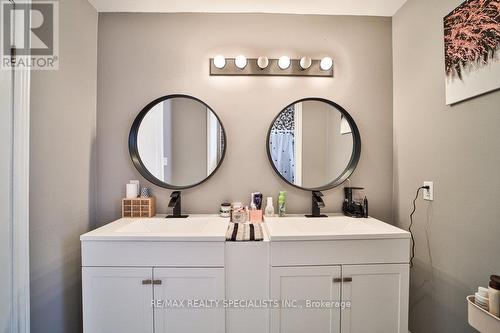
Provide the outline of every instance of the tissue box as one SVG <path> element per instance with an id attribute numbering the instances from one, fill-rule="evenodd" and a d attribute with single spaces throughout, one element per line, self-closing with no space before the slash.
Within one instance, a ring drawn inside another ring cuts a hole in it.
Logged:
<path id="1" fill-rule="evenodd" d="M 122 199 L 122 217 L 152 217 L 156 215 L 155 198 L 151 197 L 149 198 L 136 198 L 130 199 L 126 198 Z"/>

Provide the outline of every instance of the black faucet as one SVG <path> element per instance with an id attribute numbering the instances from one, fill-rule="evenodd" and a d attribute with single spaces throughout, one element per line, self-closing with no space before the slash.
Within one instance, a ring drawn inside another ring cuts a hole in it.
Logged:
<path id="1" fill-rule="evenodd" d="M 320 209 L 325 207 L 325 205 L 323 200 L 321 197 L 324 195 L 319 191 L 312 191 L 312 214 L 304 216 L 311 218 L 322 217 L 328 217 L 325 215 L 320 213 Z"/>
<path id="2" fill-rule="evenodd" d="M 167 215 L 166 218 L 186 218 L 189 216 L 187 215 L 182 215 L 181 212 L 181 192 L 179 191 L 173 191 L 170 196 L 171 197 L 170 201 L 168 205 L 169 208 L 173 208 L 172 213 L 171 215 Z"/>

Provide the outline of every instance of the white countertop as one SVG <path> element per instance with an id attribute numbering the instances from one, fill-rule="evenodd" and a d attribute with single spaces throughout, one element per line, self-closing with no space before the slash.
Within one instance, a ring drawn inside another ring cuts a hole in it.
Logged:
<path id="1" fill-rule="evenodd" d="M 188 218 L 172 219 L 166 219 L 164 214 L 151 218 L 123 218 L 79 236 L 81 241 L 147 241 L 224 242 L 229 220 L 228 218 L 222 218 L 217 215 L 204 215 L 192 214 Z M 405 239 L 410 238 L 410 234 L 406 231 L 373 218 L 352 218 L 337 214 L 330 214 L 325 218 L 307 218 L 302 215 L 288 215 L 284 217 L 265 217 L 264 230 L 265 238 L 271 241 L 333 240 L 360 239 L 392 239 L 399 238 Z"/>
<path id="2" fill-rule="evenodd" d="M 379 239 L 410 238 L 410 233 L 406 231 L 376 219 L 372 218 L 355 218 L 347 217 L 341 214 L 327 214 L 330 216 L 323 218 L 307 218 L 303 215 L 288 215 L 285 217 L 265 217 L 265 224 L 271 241 L 325 240 L 367 239 Z"/>
<path id="3" fill-rule="evenodd" d="M 80 241 L 182 241 L 186 242 L 190 241 L 205 242 L 224 242 L 229 220 L 228 218 L 222 218 L 217 215 L 200 215 L 194 214 L 186 218 L 165 219 L 165 215 L 158 215 L 152 218 L 122 218 L 80 236 Z"/>

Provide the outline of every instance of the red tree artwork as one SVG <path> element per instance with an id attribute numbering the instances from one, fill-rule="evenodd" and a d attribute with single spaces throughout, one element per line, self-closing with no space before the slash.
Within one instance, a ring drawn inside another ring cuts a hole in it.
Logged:
<path id="1" fill-rule="evenodd" d="M 500 47 L 500 0 L 467 0 L 444 18 L 445 65 L 446 75 L 451 78 L 457 78 L 462 79 L 463 70 L 472 66 L 484 65 L 493 60 Z"/>

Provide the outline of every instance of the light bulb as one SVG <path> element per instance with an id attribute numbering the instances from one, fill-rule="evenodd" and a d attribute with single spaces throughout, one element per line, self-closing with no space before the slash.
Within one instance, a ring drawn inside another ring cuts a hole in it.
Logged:
<path id="1" fill-rule="evenodd" d="M 264 69 L 268 66 L 269 62 L 268 58 L 264 56 L 260 56 L 257 60 L 257 64 L 260 69 Z"/>
<path id="2" fill-rule="evenodd" d="M 307 69 L 311 66 L 312 62 L 312 59 L 309 57 L 302 57 L 299 62 L 300 66 L 303 70 Z"/>
<path id="3" fill-rule="evenodd" d="M 215 67 L 219 69 L 221 69 L 225 67 L 226 63 L 225 57 L 221 55 L 218 55 L 214 57 L 213 62 Z"/>
<path id="4" fill-rule="evenodd" d="M 325 58 L 322 58 L 320 63 L 320 67 L 323 71 L 327 71 L 331 69 L 333 65 L 333 61 L 332 58 L 328 57 L 323 57 Z"/>
<path id="5" fill-rule="evenodd" d="M 235 63 L 236 67 L 240 69 L 244 69 L 246 67 L 247 63 L 247 58 L 243 55 L 238 55 L 235 59 Z"/>
<path id="6" fill-rule="evenodd" d="M 280 69 L 284 70 L 290 67 L 290 62 L 291 64 L 290 58 L 287 56 L 281 56 L 278 60 L 278 65 L 280 68 Z"/>

